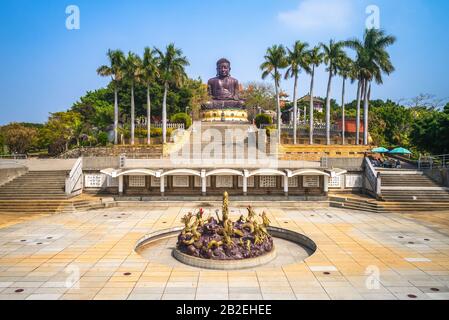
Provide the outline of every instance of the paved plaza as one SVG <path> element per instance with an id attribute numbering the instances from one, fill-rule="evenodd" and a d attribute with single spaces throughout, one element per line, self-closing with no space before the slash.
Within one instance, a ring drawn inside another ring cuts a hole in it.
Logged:
<path id="1" fill-rule="evenodd" d="M 237 271 L 221 271 L 203 270 L 182 265 L 170 257 L 156 258 L 134 252 L 134 247 L 139 239 L 150 232 L 180 226 L 180 218 L 192 209 L 183 206 L 159 207 L 154 205 L 147 207 L 117 207 L 92 211 L 35 216 L 25 219 L 19 216 L 0 216 L 0 299 L 232 299 L 449 299 L 449 235 L 442 231 L 445 227 L 446 218 L 422 219 L 418 216 L 370 213 L 332 208 L 311 209 L 272 207 L 255 207 L 257 214 L 266 211 L 274 227 L 286 228 L 307 235 L 317 244 L 318 250 L 304 261 L 279 258 L 272 263 L 253 269 Z M 236 218 L 245 212 L 246 208 L 232 208 L 232 216 Z M 215 208 L 208 208 L 206 212 L 213 213 Z"/>

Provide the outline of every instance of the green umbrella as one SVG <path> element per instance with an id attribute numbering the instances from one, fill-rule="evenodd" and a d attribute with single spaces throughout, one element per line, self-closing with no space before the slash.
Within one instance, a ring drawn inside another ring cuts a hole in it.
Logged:
<path id="1" fill-rule="evenodd" d="M 388 152 L 391 154 L 412 154 L 412 152 L 404 148 L 400 147 L 401 148 L 397 148 Z"/>
<path id="2" fill-rule="evenodd" d="M 372 153 L 380 153 L 380 154 L 384 153 L 388 153 L 389 151 L 388 149 L 381 147 L 377 147 L 379 148 L 374 148 L 372 151 Z"/>

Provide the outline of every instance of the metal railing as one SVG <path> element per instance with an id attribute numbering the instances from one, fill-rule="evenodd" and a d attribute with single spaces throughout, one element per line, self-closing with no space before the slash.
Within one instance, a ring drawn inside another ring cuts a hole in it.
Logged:
<path id="1" fill-rule="evenodd" d="M 315 137 L 325 137 L 326 135 L 326 126 L 322 124 L 316 124 L 314 127 L 313 133 Z M 301 137 L 308 137 L 309 135 L 309 129 L 308 125 L 303 125 L 299 124 L 297 128 L 297 135 Z M 293 135 L 293 125 L 289 124 L 283 124 L 281 128 L 283 133 L 287 133 L 291 135 Z M 337 136 L 341 135 L 341 130 L 335 125 L 331 125 L 330 128 L 330 135 L 333 136 Z M 267 127 L 271 127 L 275 128 L 277 127 L 276 123 L 271 125 L 261 125 L 261 129 L 266 129 Z"/>
<path id="2" fill-rule="evenodd" d="M 174 129 L 185 129 L 185 127 L 184 123 L 167 123 L 167 129 L 171 128 Z M 162 128 L 162 123 L 152 123 L 151 126 L 151 128 Z M 146 124 L 145 127 L 146 129 Z"/>
<path id="3" fill-rule="evenodd" d="M 25 154 L 14 154 L 10 155 L 0 155 L 0 159 L 5 159 L 20 160 L 27 159 L 27 155 Z"/>
<path id="4" fill-rule="evenodd" d="M 78 159 L 73 166 L 70 172 L 66 178 L 65 187 L 65 191 L 67 196 L 72 196 L 77 195 L 82 193 L 83 187 L 83 170 L 82 172 L 83 166 L 83 160 L 82 158 L 78 158 Z"/>
<path id="5" fill-rule="evenodd" d="M 445 154 L 445 155 L 422 156 L 421 155 L 418 161 L 418 169 L 421 170 L 425 169 L 442 168 L 449 168 L 449 154 Z"/>

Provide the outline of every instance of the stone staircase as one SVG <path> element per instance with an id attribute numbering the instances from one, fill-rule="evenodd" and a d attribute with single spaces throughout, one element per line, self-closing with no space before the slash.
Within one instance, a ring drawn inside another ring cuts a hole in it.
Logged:
<path id="1" fill-rule="evenodd" d="M 329 206 L 333 207 L 352 210 L 363 211 L 375 213 L 384 213 L 388 211 L 385 208 L 379 204 L 379 202 L 373 199 L 363 197 L 354 195 L 331 195 L 329 198 Z"/>
<path id="2" fill-rule="evenodd" d="M 382 196 L 382 206 L 389 211 L 412 212 L 449 211 L 449 191 L 445 188 L 439 185 L 430 178 L 426 176 L 421 172 L 415 171 L 394 173 L 385 171 L 381 172 Z"/>
<path id="3" fill-rule="evenodd" d="M 29 171 L 29 172 L 19 177 L 0 187 L 0 200 L 63 200 L 67 198 L 65 192 L 65 182 L 67 171 Z"/>
<path id="4" fill-rule="evenodd" d="M 103 203 L 101 198 L 97 198 L 87 199 L 83 196 L 80 196 L 79 199 L 75 198 L 75 199 L 69 201 L 63 202 L 58 212 L 61 213 L 70 213 L 78 211 L 87 211 L 100 209 L 105 208 L 105 204 Z"/>
<path id="5" fill-rule="evenodd" d="M 421 213 L 426 212 L 449 211 L 449 190 L 439 185 L 421 172 L 406 170 L 379 170 L 381 173 L 381 191 L 382 195 L 380 201 L 355 195 L 341 195 L 335 194 L 330 196 L 329 200 L 332 207 L 336 207 L 364 211 L 379 213 L 391 212 L 406 213 L 410 213 L 414 212 Z"/>
<path id="6" fill-rule="evenodd" d="M 53 214 L 59 212 L 63 206 L 63 203 L 67 198 L 65 194 L 65 183 L 66 171 L 29 171 L 29 172 L 15 179 L 4 185 L 0 186 L 0 213 L 27 214 Z"/>

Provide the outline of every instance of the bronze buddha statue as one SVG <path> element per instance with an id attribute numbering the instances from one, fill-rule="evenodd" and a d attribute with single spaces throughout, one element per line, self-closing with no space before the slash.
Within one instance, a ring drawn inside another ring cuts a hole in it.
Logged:
<path id="1" fill-rule="evenodd" d="M 230 73 L 231 69 L 231 65 L 229 60 L 222 58 L 217 63 L 217 76 L 208 81 L 208 90 L 209 94 L 212 98 L 212 101 L 207 102 L 203 107 L 203 109 L 228 109 L 233 108 L 240 109 L 244 109 L 244 101 L 239 98 L 240 85 L 237 79 L 231 77 Z"/>

